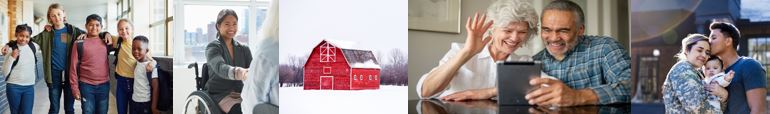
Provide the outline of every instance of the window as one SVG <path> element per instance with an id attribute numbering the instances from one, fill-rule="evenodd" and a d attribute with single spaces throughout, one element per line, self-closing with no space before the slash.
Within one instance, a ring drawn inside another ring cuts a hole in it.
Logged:
<path id="1" fill-rule="evenodd" d="M 372 76 L 370 75 L 368 75 L 368 79 L 371 80 L 372 80 Z"/>
<path id="2" fill-rule="evenodd" d="M 331 69 L 332 71 L 331 67 L 323 67 L 323 73 L 326 74 L 331 74 Z"/>
<path id="3" fill-rule="evenodd" d="M 325 43 L 321 45 L 319 49 L 320 53 L 320 62 L 336 62 L 336 48 L 332 45 L 329 43 Z"/>
<path id="4" fill-rule="evenodd" d="M 117 19 L 126 18 L 130 18 L 130 14 L 132 6 L 132 0 L 118 0 L 117 2 L 117 6 L 118 10 L 116 10 L 116 12 L 118 15 Z"/>
<path id="5" fill-rule="evenodd" d="M 172 34 L 167 31 L 173 31 L 172 27 L 173 17 L 173 9 L 171 6 L 173 0 L 154 0 L 150 2 L 150 23 L 149 27 L 150 33 L 147 37 L 150 37 L 150 42 L 155 42 L 151 44 L 152 54 L 158 56 L 166 56 L 173 55 L 169 52 L 172 45 L 173 38 Z"/>
<path id="6" fill-rule="evenodd" d="M 233 40 L 249 46 L 253 49 L 256 46 L 250 45 L 257 40 L 249 40 L 252 39 L 257 39 L 257 32 L 260 28 L 267 13 L 267 8 L 270 2 L 263 0 L 233 0 L 229 1 L 207 0 L 178 0 L 182 2 L 177 4 L 174 15 L 181 18 L 176 18 L 177 22 L 183 23 L 174 24 L 175 28 L 180 28 L 174 31 L 175 36 L 183 36 L 178 40 L 174 40 L 173 53 L 175 64 L 181 66 L 194 62 L 206 62 L 205 51 L 206 45 L 212 41 L 217 40 L 216 19 L 219 12 L 223 9 L 231 9 L 235 11 L 238 17 L 238 30 Z"/>
<path id="7" fill-rule="evenodd" d="M 758 61 L 763 66 L 769 66 L 770 64 L 770 37 L 761 37 L 759 38 L 749 38 L 749 57 L 750 57 Z M 770 70 L 770 67 L 766 67 L 763 69 L 767 70 L 765 71 Z M 770 72 L 767 73 L 770 74 Z"/>
<path id="8" fill-rule="evenodd" d="M 355 74 L 353 77 L 353 80 L 357 80 L 357 78 Z"/>

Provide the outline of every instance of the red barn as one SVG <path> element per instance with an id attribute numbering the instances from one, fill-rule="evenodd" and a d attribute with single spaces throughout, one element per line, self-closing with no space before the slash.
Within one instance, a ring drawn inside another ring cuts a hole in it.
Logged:
<path id="1" fill-rule="evenodd" d="M 375 89 L 379 89 L 380 81 L 380 66 L 372 51 L 366 50 L 347 49 L 342 47 L 338 47 L 334 42 L 330 42 L 327 40 L 323 40 L 317 45 L 313 49 L 304 66 L 304 90 L 352 90 Z"/>

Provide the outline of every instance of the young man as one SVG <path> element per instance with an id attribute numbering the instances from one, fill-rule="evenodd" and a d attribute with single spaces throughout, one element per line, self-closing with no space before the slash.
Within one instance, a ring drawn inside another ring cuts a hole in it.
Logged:
<path id="1" fill-rule="evenodd" d="M 727 100 L 727 106 L 723 113 L 734 114 L 763 114 L 767 112 L 766 105 L 767 83 L 766 72 L 761 64 L 757 60 L 747 57 L 739 56 L 737 50 L 741 36 L 740 35 L 740 31 L 732 23 L 716 22 L 710 25 L 710 40 L 712 53 L 722 59 L 723 63 L 724 71 L 734 71 L 735 73 L 730 85 L 726 87 L 726 91 L 730 94 Z M 720 91 L 719 85 L 709 85 L 706 90 L 713 91 Z"/>
<path id="2" fill-rule="evenodd" d="M 156 106 L 158 90 L 157 87 L 158 79 L 158 73 L 153 70 L 148 70 L 144 67 L 135 67 L 133 79 L 133 90 L 132 99 L 134 104 L 130 106 L 131 110 L 130 112 L 134 114 L 144 114 L 157 113 Z M 151 64 L 149 60 L 150 56 L 147 56 L 149 49 L 148 50 L 149 40 L 144 36 L 138 36 L 133 39 L 132 54 L 134 59 L 136 57 L 136 66 L 145 66 Z"/>
<path id="3" fill-rule="evenodd" d="M 95 14 L 87 16 L 86 21 L 87 35 L 85 39 L 77 40 L 75 46 L 71 49 L 70 64 L 69 82 L 72 83 L 71 88 L 73 93 L 73 97 L 77 100 L 81 100 L 83 113 L 88 114 L 92 114 L 97 113 L 102 114 L 106 114 L 108 109 L 109 83 L 109 61 L 107 55 L 107 51 L 108 45 L 100 39 L 99 35 L 102 25 L 102 18 Z"/>

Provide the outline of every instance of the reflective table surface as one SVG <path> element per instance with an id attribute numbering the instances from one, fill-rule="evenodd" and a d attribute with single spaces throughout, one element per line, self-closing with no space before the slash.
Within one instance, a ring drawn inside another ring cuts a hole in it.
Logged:
<path id="1" fill-rule="evenodd" d="M 581 106 L 567 107 L 556 107 L 534 106 L 525 105 L 507 106 L 499 106 L 495 100 L 484 100 L 464 101 L 458 102 L 446 101 L 431 99 L 433 100 L 409 100 L 409 113 L 412 114 L 520 114 L 524 113 L 541 114 L 560 114 L 564 113 L 573 114 L 620 114 L 629 113 L 630 109 L 630 104 L 604 105 Z"/>

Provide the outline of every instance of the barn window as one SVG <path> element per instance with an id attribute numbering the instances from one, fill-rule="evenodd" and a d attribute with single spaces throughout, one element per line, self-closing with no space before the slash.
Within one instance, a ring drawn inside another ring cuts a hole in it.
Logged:
<path id="1" fill-rule="evenodd" d="M 369 80 L 372 80 L 372 76 L 370 75 L 368 76 Z"/>
<path id="2" fill-rule="evenodd" d="M 336 62 L 336 47 L 335 47 L 329 43 L 325 43 L 321 45 L 319 49 L 320 53 L 320 62 Z"/>
<path id="3" fill-rule="evenodd" d="M 375 75 L 375 79 L 373 80 L 378 80 L 378 75 Z"/>
<path id="4" fill-rule="evenodd" d="M 323 67 L 323 74 L 331 74 L 331 69 L 332 71 L 331 67 Z"/>
<path id="5" fill-rule="evenodd" d="M 357 76 L 355 74 L 353 77 L 354 80 L 357 80 Z"/>

